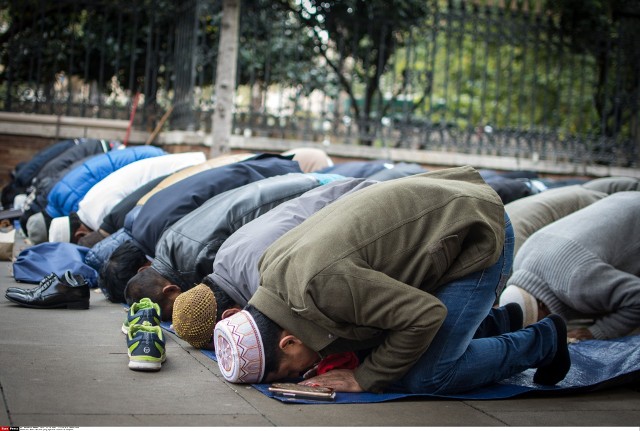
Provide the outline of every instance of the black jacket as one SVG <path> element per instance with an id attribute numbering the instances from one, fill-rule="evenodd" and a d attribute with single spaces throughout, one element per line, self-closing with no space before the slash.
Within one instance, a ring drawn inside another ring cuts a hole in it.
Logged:
<path id="1" fill-rule="evenodd" d="M 156 255 L 152 265 L 162 276 L 185 291 L 201 281 L 203 277 L 211 273 L 216 254 L 223 242 L 234 232 L 242 226 L 280 204 L 296 197 L 320 185 L 322 176 L 318 174 L 288 174 L 274 177 L 255 182 L 219 195 L 209 200 L 204 204 L 181 219 L 165 231 L 156 248 Z"/>

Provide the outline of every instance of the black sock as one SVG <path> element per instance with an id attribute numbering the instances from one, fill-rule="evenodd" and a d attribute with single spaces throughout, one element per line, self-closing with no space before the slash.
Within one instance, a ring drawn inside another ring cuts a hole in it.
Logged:
<path id="1" fill-rule="evenodd" d="M 545 366 L 538 368 L 533 379 L 534 383 L 545 385 L 554 385 L 563 380 L 569 370 L 571 365 L 571 361 L 568 349 L 567 340 L 567 329 L 565 321 L 558 315 L 549 315 L 548 317 L 554 323 L 557 335 L 557 351 L 551 363 Z"/>
<path id="2" fill-rule="evenodd" d="M 513 332 L 523 328 L 523 313 L 522 309 L 520 305 L 516 303 L 509 303 L 503 306 L 506 310 L 509 318 L 509 324 L 510 332 Z"/>

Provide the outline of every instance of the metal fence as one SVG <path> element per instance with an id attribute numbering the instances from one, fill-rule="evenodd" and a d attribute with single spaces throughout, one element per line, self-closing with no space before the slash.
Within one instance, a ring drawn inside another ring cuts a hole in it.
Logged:
<path id="1" fill-rule="evenodd" d="M 242 6 L 234 133 L 303 140 L 461 152 L 628 167 L 640 166 L 640 8 L 632 4 L 591 24 L 539 0 L 463 0 L 291 2 L 288 6 L 276 1 L 244 0 Z M 71 1 L 3 0 L 0 21 L 1 62 L 0 77 L 0 110 L 86 117 L 128 119 L 135 106 L 135 127 L 152 131 L 164 112 L 172 106 L 171 129 L 210 131 L 222 3 L 218 0 Z"/>

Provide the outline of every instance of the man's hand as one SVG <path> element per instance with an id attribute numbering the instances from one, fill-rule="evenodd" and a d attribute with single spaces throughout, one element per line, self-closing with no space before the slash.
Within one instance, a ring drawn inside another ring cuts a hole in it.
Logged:
<path id="1" fill-rule="evenodd" d="M 579 340 L 583 340 L 594 339 L 594 337 L 588 328 L 575 328 L 577 329 L 569 330 L 567 334 L 568 338 L 571 338 Z"/>
<path id="2" fill-rule="evenodd" d="M 334 369 L 318 376 L 313 377 L 303 381 L 299 384 L 310 386 L 316 386 L 329 387 L 338 392 L 362 392 L 364 391 L 356 381 L 354 375 L 354 370 L 348 369 Z"/>

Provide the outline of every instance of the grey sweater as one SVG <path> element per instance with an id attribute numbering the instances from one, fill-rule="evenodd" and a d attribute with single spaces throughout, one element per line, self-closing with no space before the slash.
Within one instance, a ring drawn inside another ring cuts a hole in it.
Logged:
<path id="1" fill-rule="evenodd" d="M 595 323 L 588 328 L 596 339 L 607 339 L 623 336 L 640 326 L 640 191 L 626 191 L 612 194 L 537 231 L 523 244 L 514 260 L 513 273 L 508 283 L 521 287 L 546 304 L 552 313 L 558 313 L 566 319 L 593 318 Z"/>

